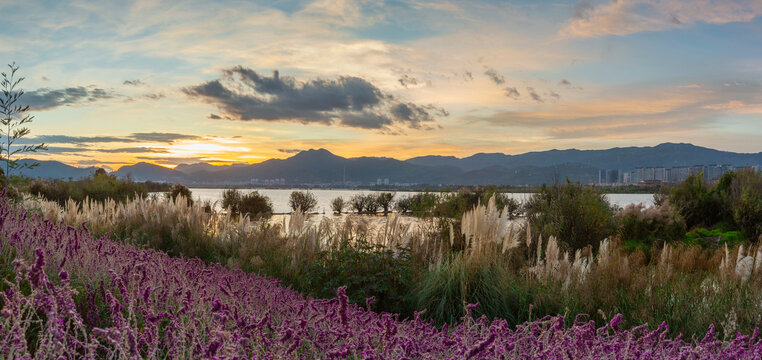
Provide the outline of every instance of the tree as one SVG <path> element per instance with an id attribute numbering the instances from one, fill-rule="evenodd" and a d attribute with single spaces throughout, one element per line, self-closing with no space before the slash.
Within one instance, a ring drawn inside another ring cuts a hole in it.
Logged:
<path id="1" fill-rule="evenodd" d="M 355 194 L 350 200 L 350 204 L 353 209 L 359 214 L 363 213 L 365 209 L 366 205 L 366 196 L 363 194 Z"/>
<path id="2" fill-rule="evenodd" d="M 392 202 L 394 197 L 394 193 L 386 192 L 381 192 L 376 198 L 376 202 L 383 210 L 383 215 L 387 215 L 392 205 Z"/>
<path id="3" fill-rule="evenodd" d="M 380 206 L 379 201 L 378 203 L 377 197 L 372 194 L 370 194 L 366 196 L 365 203 L 365 212 L 369 214 L 375 214 L 377 213 Z"/>
<path id="4" fill-rule="evenodd" d="M 180 183 L 176 183 L 170 187 L 169 191 L 167 195 L 173 202 L 179 196 L 183 197 L 186 201 L 189 206 L 193 204 L 192 193 L 190 189 L 185 185 Z"/>
<path id="5" fill-rule="evenodd" d="M 289 205 L 294 212 L 298 209 L 305 213 L 308 213 L 314 209 L 317 205 L 318 201 L 314 194 L 308 191 L 293 191 L 290 195 L 289 201 Z"/>
<path id="6" fill-rule="evenodd" d="M 578 250 L 590 245 L 596 249 L 600 242 L 613 233 L 613 210 L 605 195 L 598 189 L 583 186 L 578 183 L 572 183 L 567 180 L 567 184 L 557 184 L 549 186 L 543 185 L 539 192 L 532 195 L 524 206 L 527 218 L 532 230 L 532 234 L 539 235 L 546 239 L 553 236 L 569 250 Z"/>
<path id="7" fill-rule="evenodd" d="M 47 150 L 44 143 L 36 145 L 24 145 L 13 147 L 17 140 L 29 134 L 30 130 L 22 125 L 31 123 L 34 117 L 28 114 L 29 106 L 22 105 L 19 100 L 24 93 L 23 89 L 17 89 L 19 85 L 25 78 L 16 76 L 19 67 L 14 63 L 8 65 L 10 70 L 9 73 L 2 72 L 2 81 L 0 81 L 0 87 L 2 87 L 2 96 L 0 96 L 0 115 L 2 115 L 0 122 L 0 136 L 4 137 L 0 143 L 0 160 L 5 161 L 5 177 L 8 178 L 13 170 L 20 170 L 25 168 L 32 169 L 40 164 L 36 162 L 19 163 L 17 160 L 12 159 L 13 155 L 41 150 Z"/>
<path id="8" fill-rule="evenodd" d="M 247 194 L 243 194 L 235 189 L 228 189 L 223 192 L 222 201 L 222 207 L 228 210 L 232 216 L 248 216 L 251 218 L 260 218 L 269 217 L 273 212 L 273 206 L 271 200 L 266 196 L 255 191 Z"/>
<path id="9" fill-rule="evenodd" d="M 334 213 L 339 214 L 341 214 L 346 204 L 343 198 L 341 197 L 337 197 L 333 199 L 331 203 L 331 207 Z"/>
<path id="10" fill-rule="evenodd" d="M 401 198 L 396 201 L 396 208 L 400 214 L 406 214 L 410 209 L 411 211 L 412 203 L 412 196 L 408 196 Z"/>
<path id="11" fill-rule="evenodd" d="M 273 212 L 273 206 L 271 200 L 266 196 L 256 191 L 251 192 L 241 196 L 240 201 L 237 207 L 241 215 L 249 216 L 252 219 L 269 217 Z"/>

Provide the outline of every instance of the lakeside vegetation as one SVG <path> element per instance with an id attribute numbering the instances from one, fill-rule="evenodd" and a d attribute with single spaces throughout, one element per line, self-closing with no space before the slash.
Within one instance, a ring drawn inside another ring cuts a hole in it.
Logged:
<path id="1" fill-rule="evenodd" d="M 176 196 L 99 201 L 67 201 L 63 206 L 56 201 L 28 198 L 22 204 L 54 222 L 80 228 L 84 223 L 91 234 L 164 251 L 171 255 L 192 257 L 272 277 L 304 294 L 320 298 L 333 297 L 337 286 L 347 286 L 348 301 L 364 306 L 366 298 L 374 297 L 373 309 L 412 317 L 416 314 L 439 325 L 456 322 L 466 314 L 465 304 L 480 303 L 472 315 L 503 319 L 513 326 L 548 315 L 564 314 L 568 322 L 579 314 L 588 314 L 597 321 L 608 321 L 614 313 L 622 313 L 622 326 L 668 322 L 670 335 L 701 336 L 711 323 L 726 335 L 738 331 L 749 333 L 761 323 L 762 287 L 759 227 L 749 226 L 760 214 L 759 173 L 745 172 L 729 174 L 714 186 L 704 184 L 700 178 L 690 178 L 677 186 L 660 190 L 654 207 L 635 205 L 616 210 L 597 189 L 570 183 L 544 186 L 523 205 L 490 189 L 442 194 L 423 193 L 392 199 L 387 195 L 360 195 L 348 202 L 361 214 L 381 210 L 377 197 L 394 204 L 400 213 L 381 218 L 356 215 L 310 222 L 300 210 L 278 224 L 267 220 L 268 199 L 257 192 L 249 195 L 257 205 L 245 210 L 243 198 L 235 189 L 226 192 L 225 212 L 218 212 L 206 205 L 186 201 L 184 190 Z M 698 221 L 703 215 L 694 216 L 700 205 L 723 208 L 726 215 Z M 297 192 L 293 199 L 310 199 L 309 192 Z"/>
<path id="2" fill-rule="evenodd" d="M 304 297 L 273 279 L 186 257 L 172 257 L 163 252 L 129 245 L 122 241 L 94 237 L 83 224 L 79 229 L 53 223 L 0 198 L 0 274 L 2 281 L 0 328 L 8 341 L 0 343 L 0 355 L 4 358 L 279 358 L 459 358 L 470 359 L 538 358 L 626 358 L 639 353 L 644 358 L 718 358 L 755 359 L 762 355 L 762 343 L 756 337 L 728 331 L 750 314 L 742 312 L 726 318 L 720 330 L 710 326 L 706 333 L 694 338 L 670 336 L 666 323 L 657 326 L 645 324 L 632 328 L 624 323 L 622 314 L 599 312 L 605 321 L 596 323 L 583 314 L 540 317 L 531 305 L 528 310 L 533 320 L 513 327 L 514 319 L 489 321 L 486 317 L 476 317 L 476 312 L 495 303 L 467 303 L 458 324 L 438 327 L 424 320 L 422 311 L 404 320 L 393 314 L 374 311 L 377 299 L 367 297 L 361 307 L 352 303 L 348 287 L 340 286 L 330 300 Z M 500 253 L 487 242 L 478 241 L 460 260 L 439 268 L 447 278 L 453 269 L 463 269 L 468 275 L 473 266 Z M 564 278 L 557 269 L 573 269 L 550 260 L 531 273 L 537 279 Z M 732 271 L 727 271 L 722 283 L 708 285 L 710 294 L 716 288 L 739 287 Z M 592 266 L 618 268 L 617 259 L 598 256 Z M 190 206 L 179 198 L 158 200 L 180 208 Z M 480 215 L 470 216 L 469 234 L 478 229 Z M 703 321 L 716 314 L 703 315 L 703 306 L 692 309 Z M 493 202 L 482 214 L 492 214 Z M 363 260 L 350 254 L 349 261 Z M 758 282 L 758 277 L 739 281 Z M 299 213 L 291 220 L 298 224 Z M 657 300 L 661 292 L 649 297 Z"/>

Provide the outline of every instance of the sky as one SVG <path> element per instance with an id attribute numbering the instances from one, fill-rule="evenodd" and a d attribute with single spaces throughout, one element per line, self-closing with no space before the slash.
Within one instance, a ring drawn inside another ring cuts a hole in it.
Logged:
<path id="1" fill-rule="evenodd" d="M 18 63 L 24 92 L 20 102 L 30 105 L 35 118 L 23 143 L 47 143 L 48 151 L 33 155 L 36 159 L 61 161 L 76 166 L 101 166 L 110 169 L 142 161 L 168 166 L 199 162 L 219 164 L 259 162 L 269 158 L 285 158 L 308 148 L 325 148 L 340 156 L 382 156 L 403 159 L 424 155 L 468 156 L 480 152 L 520 153 L 553 149 L 599 149 L 628 146 L 651 146 L 666 142 L 686 142 L 727 151 L 762 152 L 762 0 L 446 1 L 323 1 L 276 0 L 264 1 L 74 1 L 0 0 L 4 23 L 0 32 L 0 63 Z"/>

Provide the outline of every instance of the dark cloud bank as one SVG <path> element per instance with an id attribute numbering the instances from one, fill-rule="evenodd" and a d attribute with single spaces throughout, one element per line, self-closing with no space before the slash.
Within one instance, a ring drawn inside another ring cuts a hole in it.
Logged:
<path id="1" fill-rule="evenodd" d="M 99 100 L 110 99 L 117 96 L 112 91 L 100 88 L 79 86 L 77 87 L 71 87 L 63 89 L 53 89 L 43 88 L 25 93 L 22 98 L 24 103 L 34 110 L 47 110 L 61 106 L 83 103 L 94 102 Z"/>
<path id="2" fill-rule="evenodd" d="M 384 92 L 374 85 L 360 77 L 344 76 L 332 80 L 315 79 L 302 82 L 290 76 L 280 76 L 279 71 L 274 71 L 272 76 L 264 76 L 253 70 L 239 66 L 228 70 L 224 70 L 221 78 L 183 89 L 186 95 L 217 106 L 227 117 L 237 120 L 298 121 L 307 124 L 315 124 L 336 125 L 367 129 L 389 130 L 395 128 L 432 129 L 438 126 L 435 118 L 449 115 L 444 109 L 430 105 L 420 105 L 402 101 Z M 210 118 L 223 118 L 215 115 Z"/>

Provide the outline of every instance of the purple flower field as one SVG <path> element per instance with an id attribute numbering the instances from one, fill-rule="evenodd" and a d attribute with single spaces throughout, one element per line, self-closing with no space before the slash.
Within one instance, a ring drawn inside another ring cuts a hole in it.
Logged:
<path id="1" fill-rule="evenodd" d="M 290 359 L 294 358 L 411 359 L 762 359 L 762 343 L 755 332 L 723 341 L 716 337 L 711 327 L 702 339 L 666 338 L 668 324 L 621 329 L 618 325 L 622 315 L 615 316 L 608 324 L 596 324 L 580 314 L 573 324 L 565 323 L 562 316 L 543 318 L 511 329 L 505 321 L 466 316 L 457 326 L 438 328 L 419 318 L 404 320 L 393 314 L 372 312 L 372 298 L 365 309 L 349 304 L 343 288 L 339 288 L 335 299 L 307 298 L 271 279 L 216 265 L 207 265 L 197 259 L 177 258 L 155 250 L 137 248 L 103 238 L 92 238 L 84 225 L 79 229 L 58 225 L 12 205 L 2 198 L 0 202 L 0 257 L 4 258 L 3 268 L 13 267 L 2 292 L 2 312 L 0 316 L 0 359 L 126 358 Z"/>

